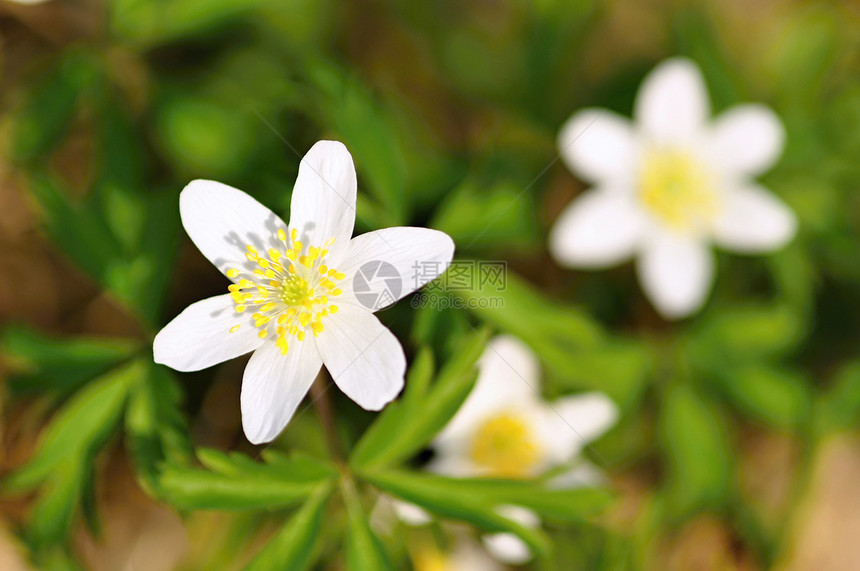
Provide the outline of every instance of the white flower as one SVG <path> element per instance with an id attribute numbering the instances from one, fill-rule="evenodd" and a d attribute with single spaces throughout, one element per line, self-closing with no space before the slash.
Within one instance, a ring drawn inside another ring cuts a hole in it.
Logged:
<path id="1" fill-rule="evenodd" d="M 241 405 L 243 428 L 248 439 L 254 444 L 271 441 L 286 426 L 324 363 L 338 387 L 363 408 L 377 411 L 394 398 L 403 387 L 406 362 L 400 342 L 372 313 L 423 285 L 445 271 L 453 256 L 454 244 L 446 234 L 431 229 L 404 227 L 388 228 L 353 237 L 357 182 L 351 155 L 340 142 L 319 141 L 302 160 L 292 196 L 289 226 L 248 194 L 214 181 L 193 180 L 180 194 L 181 222 L 198 249 L 230 280 L 229 293 L 195 302 L 161 330 L 154 340 L 154 360 L 181 371 L 196 371 L 252 351 L 242 382 Z M 384 296 L 367 308 L 368 274 L 380 267 L 386 268 Z M 356 298 L 353 279 L 363 292 Z M 420 264 L 420 276 L 414 270 Z"/>
<path id="2" fill-rule="evenodd" d="M 410 549 L 414 571 L 502 571 L 502 566 L 495 561 L 473 541 L 460 534 L 455 540 L 454 547 L 445 553 L 428 540 Z"/>
<path id="3" fill-rule="evenodd" d="M 460 409 L 432 443 L 436 454 L 428 468 L 431 472 L 458 477 L 475 477 L 528 478 L 538 476 L 550 469 L 568 463 L 576 457 L 586 444 L 600 435 L 614 423 L 617 417 L 617 409 L 610 399 L 597 392 L 561 398 L 549 404 L 540 397 L 539 368 L 537 358 L 525 344 L 512 336 L 499 336 L 491 340 L 479 362 L 479 373 L 475 386 Z M 519 564 L 532 557 L 526 545 L 513 534 L 502 533 L 485 537 L 485 545 L 494 556 L 505 562 Z M 550 484 L 559 487 L 575 487 L 594 483 L 593 471 L 584 470 L 581 464 Z M 498 512 L 526 526 L 538 526 L 536 514 L 517 506 L 498 506 Z"/>
<path id="4" fill-rule="evenodd" d="M 644 291 L 664 317 L 676 318 L 691 314 L 702 306 L 712 283 L 714 263 L 710 245 L 749 254 L 772 251 L 785 245 L 796 232 L 796 217 L 786 205 L 751 179 L 769 169 L 781 154 L 785 132 L 776 114 L 761 104 L 737 105 L 710 122 L 709 102 L 703 78 L 694 63 L 684 59 L 671 59 L 658 66 L 644 81 L 635 103 L 635 124 L 607 110 L 589 109 L 576 113 L 563 127 L 558 140 L 562 156 L 569 168 L 594 185 L 561 213 L 550 235 L 550 250 L 558 261 L 571 267 L 603 268 L 637 255 L 637 269 Z"/>

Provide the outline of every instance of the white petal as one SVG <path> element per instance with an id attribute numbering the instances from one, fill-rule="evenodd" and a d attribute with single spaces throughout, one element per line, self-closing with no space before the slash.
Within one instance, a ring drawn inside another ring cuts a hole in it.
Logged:
<path id="1" fill-rule="evenodd" d="M 347 275 L 355 302 L 371 311 L 376 311 L 388 306 L 442 274 L 448 268 L 454 253 L 454 241 L 445 233 L 433 229 L 410 227 L 392 227 L 363 234 L 351 240 L 344 261 L 336 268 Z"/>
<path id="2" fill-rule="evenodd" d="M 770 108 L 759 104 L 747 104 L 734 107 L 718 117 L 711 129 L 711 134 L 706 144 L 712 161 L 727 172 L 739 175 L 756 175 L 765 171 L 775 163 L 782 151 L 785 138 L 785 131 L 779 118 Z"/>
<path id="3" fill-rule="evenodd" d="M 722 203 L 722 211 L 714 226 L 714 238 L 717 244 L 726 249 L 750 254 L 767 252 L 779 249 L 790 241 L 796 232 L 797 222 L 794 212 L 779 199 L 766 189 L 755 185 L 749 185 L 743 188 L 738 188 L 726 193 Z"/>
<path id="4" fill-rule="evenodd" d="M 329 246 L 328 262 L 332 265 L 341 260 L 352 235 L 356 213 L 355 209 L 357 188 L 356 173 L 351 155 L 342 143 L 334 141 L 319 141 L 312 147 L 301 161 L 291 200 L 290 227 L 298 230 L 301 241 L 306 245 L 321 247 L 334 237 L 336 242 Z"/>
<path id="5" fill-rule="evenodd" d="M 591 392 L 584 394 L 560 398 L 552 403 L 552 407 L 566 421 L 566 425 L 572 427 L 583 441 L 588 442 L 600 436 L 618 420 L 618 409 L 612 400 L 602 393 L 596 392 Z"/>
<path id="6" fill-rule="evenodd" d="M 632 197 L 623 193 L 597 189 L 588 191 L 573 201 L 562 213 L 552 228 L 549 243 L 551 253 L 561 264 L 572 267 L 597 268 L 607 267 L 621 262 L 630 257 L 635 251 L 642 233 L 644 218 Z"/>
<path id="7" fill-rule="evenodd" d="M 708 96 L 703 78 L 699 69 L 692 61 L 681 58 L 673 58 L 658 65 L 644 80 L 636 99 L 635 118 L 645 137 L 652 142 L 659 144 L 684 144 L 693 141 L 705 125 L 710 113 Z"/>
<path id="8" fill-rule="evenodd" d="M 341 304 L 338 313 L 328 316 L 324 322 L 325 329 L 316 341 L 324 363 L 338 387 L 350 398 L 366 410 L 379 410 L 396 397 L 403 387 L 406 361 L 402 346 L 396 337 L 373 315 L 363 308 L 349 304 Z"/>
<path id="9" fill-rule="evenodd" d="M 412 503 L 394 498 L 392 500 L 392 508 L 399 519 L 405 523 L 412 526 L 420 526 L 425 525 L 431 522 L 432 518 L 428 512 L 422 508 Z"/>
<path id="10" fill-rule="evenodd" d="M 490 340 L 478 363 L 479 374 L 474 387 L 458 411 L 437 437 L 433 444 L 443 451 L 448 449 L 459 450 L 477 427 L 489 414 L 501 412 L 507 409 L 516 409 L 527 408 L 540 401 L 539 364 L 536 356 L 523 342 L 512 336 L 502 335 Z"/>
<path id="11" fill-rule="evenodd" d="M 588 109 L 576 113 L 563 125 L 558 138 L 558 144 L 561 156 L 569 168 L 584 179 L 594 182 L 613 182 L 629 183 L 634 171 L 634 166 L 637 162 L 637 142 L 630 121 L 610 111 L 602 109 Z"/>
<path id="12" fill-rule="evenodd" d="M 499 561 L 513 565 L 520 565 L 529 561 L 533 556 L 528 546 L 516 535 L 512 533 L 498 533 L 483 536 L 483 542 L 488 552 Z"/>
<path id="13" fill-rule="evenodd" d="M 637 262 L 637 270 L 644 292 L 663 316 L 671 319 L 684 317 L 700 309 L 708 295 L 712 282 L 714 267 L 712 253 L 700 242 L 667 233 L 655 237 L 645 247 Z"/>
<path id="14" fill-rule="evenodd" d="M 469 456 L 469 450 L 470 442 L 465 439 L 449 439 L 440 444 L 437 440 L 433 443 L 435 455 L 431 461 L 426 465 L 425 470 L 432 473 L 446 476 L 462 478 L 475 476 L 481 472 L 481 468 L 473 463 Z"/>
<path id="15" fill-rule="evenodd" d="M 247 245 L 252 245 L 262 252 L 269 248 L 281 246 L 276 237 L 277 230 L 287 227 L 280 218 L 249 195 L 235 188 L 214 181 L 196 180 L 188 184 L 180 194 L 180 213 L 183 224 L 190 238 L 205 257 L 211 261 L 222 273 L 231 268 L 253 270 L 253 265 L 245 257 Z"/>
<path id="16" fill-rule="evenodd" d="M 512 533 L 499 533 L 484 536 L 483 541 L 488 551 L 498 560 L 515 565 L 520 565 L 530 560 L 533 556 L 529 548 L 519 537 Z M 501 515 L 526 527 L 534 528 L 538 526 L 540 521 L 537 515 L 530 510 L 517 506 L 499 506 L 496 511 Z"/>
<path id="17" fill-rule="evenodd" d="M 605 474 L 598 468 L 591 463 L 586 461 L 582 461 L 570 469 L 550 479 L 547 483 L 547 487 L 554 489 L 574 489 L 586 487 L 595 487 L 605 485 L 607 480 Z"/>
<path id="18" fill-rule="evenodd" d="M 448 557 L 446 569 L 449 571 L 503 571 L 503 566 L 491 557 L 486 551 L 470 540 L 461 538 L 457 542 L 453 551 Z"/>
<path id="19" fill-rule="evenodd" d="M 250 352 L 260 346 L 264 342 L 258 336 L 258 330 L 253 327 L 247 315 L 236 313 L 229 293 L 199 301 L 189 306 L 162 329 L 156 336 L 153 343 L 154 361 L 180 371 L 196 371 Z M 237 331 L 230 333 L 230 329 L 236 325 L 241 325 Z"/>
<path id="20" fill-rule="evenodd" d="M 320 370 L 322 362 L 313 341 L 294 341 L 290 343 L 288 352 L 284 356 L 273 341 L 269 340 L 254 352 L 244 372 L 240 397 L 243 429 L 248 440 L 254 444 L 270 442 L 282 431 L 292 417 Z"/>
<path id="21" fill-rule="evenodd" d="M 618 410 L 614 403 L 602 393 L 594 392 L 580 395 L 564 397 L 546 405 L 542 424 L 543 440 L 548 447 L 547 451 L 555 464 L 568 461 L 590 442 L 599 436 L 615 423 L 618 417 Z"/>

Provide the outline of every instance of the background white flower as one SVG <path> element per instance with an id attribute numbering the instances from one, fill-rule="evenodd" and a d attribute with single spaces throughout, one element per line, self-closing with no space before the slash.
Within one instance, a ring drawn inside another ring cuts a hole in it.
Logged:
<path id="1" fill-rule="evenodd" d="M 538 360 L 532 351 L 515 337 L 504 335 L 493 338 L 479 361 L 479 373 L 475 386 L 460 409 L 432 443 L 436 454 L 427 469 L 436 473 L 458 477 L 476 477 L 526 478 L 538 476 L 548 470 L 571 462 L 584 447 L 615 423 L 618 415 L 617 408 L 609 398 L 599 393 L 591 393 L 561 398 L 549 404 L 540 396 L 540 380 Z M 514 534 L 501 533 L 484 537 L 486 548 L 501 561 L 517 564 L 532 558 L 528 547 Z M 582 462 L 550 483 L 556 487 L 574 487 L 595 484 L 599 479 L 594 469 L 583 469 L 588 463 Z M 498 506 L 499 513 L 527 526 L 537 526 L 540 520 L 533 512 L 518 506 Z M 422 523 L 411 508 L 407 510 L 395 500 L 394 509 L 415 523 Z"/>
<path id="2" fill-rule="evenodd" d="M 454 541 L 454 547 L 445 553 L 428 541 L 420 544 L 410 549 L 414 571 L 502 571 L 503 567 L 493 559 L 472 540 L 462 534 L 458 534 Z"/>
<path id="3" fill-rule="evenodd" d="M 725 249 L 750 254 L 768 252 L 784 246 L 796 232 L 796 219 L 790 208 L 751 179 L 774 165 L 783 148 L 784 130 L 776 114 L 761 104 L 736 105 L 711 122 L 706 86 L 698 68 L 687 59 L 675 58 L 662 63 L 645 78 L 635 103 L 635 124 L 605 109 L 586 109 L 575 114 L 562 128 L 558 142 L 567 167 L 595 185 L 562 211 L 550 235 L 550 251 L 559 262 L 571 267 L 603 268 L 637 255 L 637 269 L 643 289 L 659 311 L 668 318 L 683 317 L 701 308 L 712 283 L 714 264 L 710 243 Z"/>
<path id="4" fill-rule="evenodd" d="M 324 363 L 338 387 L 363 408 L 377 411 L 394 398 L 403 387 L 406 360 L 398 339 L 352 294 L 353 276 L 367 262 L 384 261 L 394 267 L 402 278 L 401 298 L 437 276 L 422 269 L 421 276 L 413 276 L 416 263 L 444 272 L 453 257 L 454 242 L 443 232 L 422 228 L 398 227 L 369 232 L 353 239 L 357 182 L 351 155 L 340 142 L 319 141 L 302 160 L 292 196 L 289 225 L 246 193 L 213 181 L 194 180 L 180 194 L 180 209 L 183 225 L 198 249 L 232 281 L 228 293 L 192 304 L 159 332 L 154 341 L 154 360 L 181 371 L 196 371 L 254 350 L 243 377 L 241 395 L 242 423 L 247 438 L 254 443 L 269 442 L 286 426 Z"/>

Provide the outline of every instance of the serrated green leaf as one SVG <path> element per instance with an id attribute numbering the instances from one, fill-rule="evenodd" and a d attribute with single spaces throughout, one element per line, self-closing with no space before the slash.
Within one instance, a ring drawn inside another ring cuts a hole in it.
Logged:
<path id="1" fill-rule="evenodd" d="M 360 476 L 390 493 L 404 500 L 423 506 L 440 515 L 468 522 L 488 532 L 507 532 L 514 533 L 530 546 L 537 555 L 546 555 L 550 549 L 549 541 L 539 529 L 529 528 L 502 516 L 496 510 L 503 504 L 495 501 L 494 497 L 510 499 L 521 495 L 500 484 L 493 490 L 486 489 L 482 490 L 478 480 L 466 481 L 463 489 L 459 489 L 455 479 L 429 475 L 414 475 L 401 471 L 361 472 Z M 547 508 L 547 498 L 532 500 L 532 503 Z"/>
<path id="2" fill-rule="evenodd" d="M 32 459 L 4 481 L 4 488 L 9 491 L 20 491 L 30 489 L 47 480 L 68 456 L 76 456 L 83 462 L 88 463 L 114 430 L 122 413 L 130 388 L 145 375 L 146 365 L 140 362 L 134 362 L 107 374 L 87 386 L 70 399 L 50 423 L 43 434 L 41 443 Z"/>
<path id="3" fill-rule="evenodd" d="M 251 562 L 246 568 L 246 571 L 301 571 L 310 568 L 314 549 L 317 539 L 321 532 L 323 517 L 327 501 L 331 493 L 331 485 L 325 484 L 314 491 L 278 534 Z"/>
<path id="4" fill-rule="evenodd" d="M 80 499 L 86 485 L 86 480 L 91 477 L 88 458 L 67 457 L 54 466 L 54 471 L 48 475 L 30 515 L 29 524 L 26 531 L 27 540 L 34 550 L 41 550 L 47 546 L 60 544 L 72 529 Z"/>
<path id="5" fill-rule="evenodd" d="M 487 331 L 479 331 L 474 333 L 463 342 L 458 353 L 442 368 L 431 388 L 421 398 L 405 397 L 403 401 L 390 404 L 363 436 L 356 446 L 350 459 L 351 466 L 364 468 L 384 466 L 404 460 L 423 446 L 451 419 L 471 390 L 477 377 L 476 363 L 486 344 Z M 426 361 L 410 371 L 410 378 L 428 374 L 431 364 Z M 418 379 L 419 384 L 427 380 Z"/>
<path id="6" fill-rule="evenodd" d="M 83 204 L 71 201 L 69 192 L 65 189 L 60 181 L 46 176 L 32 174 L 30 178 L 30 190 L 41 206 L 43 222 L 52 238 L 76 264 L 97 279 L 103 279 L 110 265 L 122 257 L 121 250 L 103 219 Z"/>
<path id="7" fill-rule="evenodd" d="M 682 517 L 700 509 L 720 507 L 725 500 L 730 489 L 731 455 L 725 427 L 718 413 L 689 387 L 677 384 L 667 392 L 661 416 L 661 437 L 669 471 L 667 480 L 669 509 L 675 516 Z"/>
<path id="8" fill-rule="evenodd" d="M 453 190 L 438 209 L 431 226 L 449 234 L 455 242 L 468 248 L 475 247 L 491 247 L 495 249 L 527 249 L 536 239 L 536 225 L 531 195 L 523 192 L 521 186 L 510 182 L 498 184 L 488 189 L 479 188 L 475 181 L 470 180 Z"/>
<path id="9" fill-rule="evenodd" d="M 175 379 L 162 367 L 150 365 L 147 376 L 130 391 L 125 418 L 126 440 L 140 482 L 149 493 L 158 495 L 158 486 L 159 464 L 166 461 L 181 464 L 187 463 L 191 456 L 192 448 L 189 433 L 181 412 L 182 392 Z"/>
<path id="10" fill-rule="evenodd" d="M 626 408 L 640 395 L 652 366 L 650 357 L 642 346 L 636 343 L 612 341 L 597 323 L 583 311 L 548 299 L 508 269 L 505 286 L 500 288 L 476 287 L 469 289 L 457 289 L 453 293 L 463 298 L 474 313 L 499 328 L 518 337 L 533 349 L 558 380 L 564 385 L 601 390 Z M 476 278 L 472 283 L 480 283 Z"/>
<path id="11" fill-rule="evenodd" d="M 44 154 L 61 141 L 63 133 L 74 116 L 78 101 L 83 91 L 95 81 L 99 74 L 99 62 L 92 54 L 77 50 L 72 50 L 63 57 L 59 63 L 28 95 L 22 108 L 15 111 L 11 137 L 10 154 L 14 160 L 25 160 Z"/>
<path id="12" fill-rule="evenodd" d="M 125 40 L 144 46 L 156 45 L 169 40 L 210 30 L 230 19 L 239 16 L 253 8 L 267 2 L 269 0 L 172 0 L 168 2 L 154 2 L 135 0 L 116 0 L 111 5 L 110 22 L 113 32 Z"/>
<path id="13" fill-rule="evenodd" d="M 405 194 L 406 171 L 403 157 L 389 121 L 366 88 L 354 78 L 347 76 L 346 72 L 331 62 L 312 57 L 305 64 L 305 72 L 310 82 L 317 90 L 313 95 L 317 111 L 322 121 L 336 131 L 354 156 L 359 170 L 367 180 L 366 188 L 384 207 L 388 225 L 400 225 L 406 220 L 406 209 Z"/>
<path id="14" fill-rule="evenodd" d="M 301 502 L 320 484 L 336 476 L 334 469 L 305 457 L 298 459 L 279 458 L 270 465 L 257 462 L 239 453 L 227 454 L 208 449 L 197 452 L 201 460 L 210 470 L 199 469 L 167 464 L 162 470 L 159 481 L 159 488 L 166 499 L 180 508 L 193 509 L 237 510 L 248 509 L 270 509 L 288 507 Z"/>
<path id="15" fill-rule="evenodd" d="M 435 512 L 436 504 L 432 503 L 433 498 L 439 498 L 443 504 L 451 498 L 461 497 L 489 509 L 504 505 L 518 505 L 529 509 L 544 517 L 557 521 L 578 522 L 602 512 L 613 502 L 613 495 L 606 489 L 591 487 L 561 489 L 551 488 L 540 482 L 476 478 L 455 478 L 389 469 L 384 471 L 361 472 L 361 476 L 374 484 L 397 495 L 413 494 L 431 502 L 419 504 Z"/>
<path id="16" fill-rule="evenodd" d="M 720 368 L 727 361 L 752 360 L 764 357 L 776 357 L 791 349 L 801 340 L 804 333 L 800 316 L 794 309 L 784 305 L 764 306 L 725 307 L 707 316 L 690 336 L 691 350 L 696 351 L 697 360 L 707 359 Z"/>
<path id="17" fill-rule="evenodd" d="M 347 523 L 345 553 L 346 571 L 394 571 L 389 557 L 378 537 L 374 533 L 370 527 L 369 520 L 360 503 L 353 483 L 349 481 L 342 484 L 341 488 L 347 509 Z"/>
<path id="18" fill-rule="evenodd" d="M 137 345 L 134 341 L 111 338 L 81 337 L 63 337 L 46 335 L 26 326 L 11 325 L 4 328 L 0 334 L 0 351 L 6 356 L 17 375 L 8 381 L 15 392 L 54 390 L 62 394 L 72 390 L 88 380 L 104 372 L 122 360 L 131 356 Z"/>
<path id="19" fill-rule="evenodd" d="M 802 425 L 808 420 L 811 411 L 812 391 L 807 381 L 801 375 L 771 366 L 759 364 L 751 364 L 746 366 L 727 370 L 721 375 L 721 386 L 726 394 L 739 409 L 756 418 L 781 428 L 796 428 Z"/>
<path id="20" fill-rule="evenodd" d="M 282 473 L 284 477 L 308 480 L 320 480 L 333 478 L 337 476 L 338 472 L 332 465 L 298 451 L 287 455 L 272 449 L 268 449 L 262 452 L 262 457 L 271 468 Z"/>
<path id="21" fill-rule="evenodd" d="M 572 351 L 596 347 L 606 338 L 598 325 L 584 312 L 547 299 L 541 294 L 508 269 L 504 287 L 494 288 L 489 287 L 479 288 L 477 279 L 470 280 L 476 287 L 453 290 L 455 294 L 470 302 L 469 307 L 478 315 L 502 329 L 515 335 L 537 350 L 545 346 L 547 355 L 555 357 L 555 353 L 568 354 Z"/>

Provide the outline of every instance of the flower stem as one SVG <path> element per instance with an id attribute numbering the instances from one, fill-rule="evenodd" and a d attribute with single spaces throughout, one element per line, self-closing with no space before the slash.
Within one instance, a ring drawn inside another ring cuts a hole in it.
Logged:
<path id="1" fill-rule="evenodd" d="M 331 381 L 326 382 L 326 377 L 320 375 L 315 380 L 310 389 L 310 393 L 311 401 L 315 409 L 323 431 L 324 436 L 330 452 L 333 459 L 340 461 L 344 459 L 343 453 L 338 439 L 335 418 L 328 392 Z"/>

